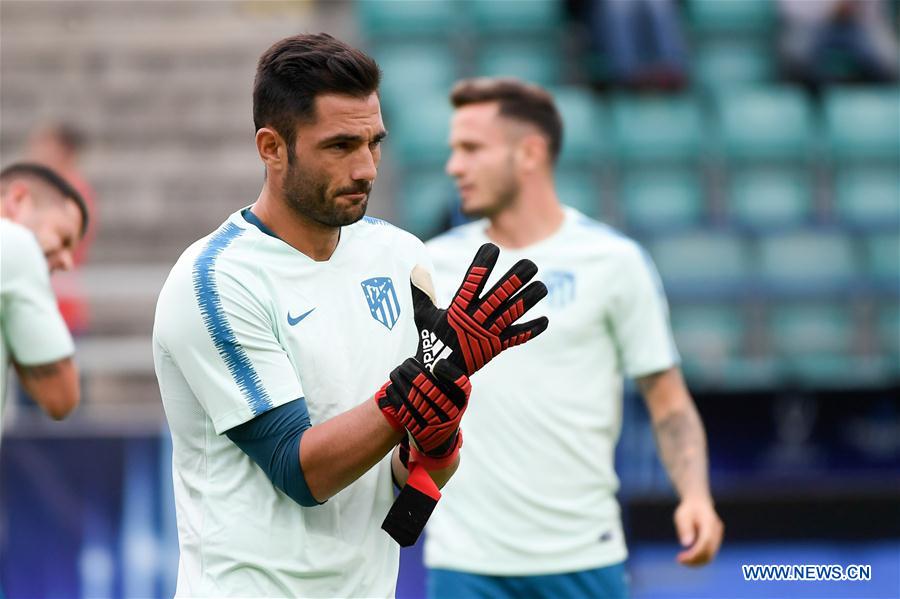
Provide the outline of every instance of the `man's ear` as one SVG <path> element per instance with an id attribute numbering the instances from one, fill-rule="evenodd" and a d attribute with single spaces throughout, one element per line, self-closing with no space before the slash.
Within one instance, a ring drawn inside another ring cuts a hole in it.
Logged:
<path id="1" fill-rule="evenodd" d="M 264 127 L 257 130 L 255 140 L 260 158 L 268 169 L 275 170 L 281 170 L 286 168 L 288 162 L 287 153 L 287 147 L 284 140 L 278 132 L 271 128 Z"/>
<path id="2" fill-rule="evenodd" d="M 0 203 L 0 212 L 5 217 L 14 220 L 21 216 L 24 210 L 27 210 L 29 204 L 33 202 L 28 184 L 20 180 L 9 183 Z"/>
<path id="3" fill-rule="evenodd" d="M 528 133 L 519 140 L 517 148 L 517 156 L 519 165 L 526 171 L 533 171 L 537 169 L 548 161 L 549 149 L 546 138 L 542 135 L 535 133 Z"/>

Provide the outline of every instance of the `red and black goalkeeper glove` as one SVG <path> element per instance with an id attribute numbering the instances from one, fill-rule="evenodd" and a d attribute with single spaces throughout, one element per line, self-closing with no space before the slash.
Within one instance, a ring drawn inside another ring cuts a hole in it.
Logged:
<path id="1" fill-rule="evenodd" d="M 459 424 L 468 403 L 471 386 L 468 376 L 448 360 L 439 360 L 430 372 L 416 358 L 409 358 L 391 372 L 390 379 L 375 395 L 376 402 L 391 425 L 399 431 L 406 430 L 415 442 L 416 449 L 429 458 L 442 459 L 455 455 L 460 443 Z M 426 466 L 425 460 L 418 460 Z"/>
<path id="2" fill-rule="evenodd" d="M 499 247 L 487 242 L 477 252 L 448 308 L 444 310 L 437 308 L 427 293 L 413 283 L 412 288 L 416 324 L 419 331 L 419 344 L 416 357 L 429 369 L 441 358 L 446 358 L 468 375 L 472 375 L 505 349 L 524 343 L 542 333 L 548 327 L 548 318 L 542 317 L 520 324 L 512 324 L 548 294 L 546 287 L 540 280 L 526 285 L 537 273 L 537 267 L 531 260 L 521 259 L 486 293 L 482 292 L 499 256 Z"/>
<path id="3" fill-rule="evenodd" d="M 402 546 L 409 546 L 415 543 L 442 494 L 427 471 L 445 468 L 454 463 L 462 442 L 462 435 L 458 425 L 467 406 L 471 387 L 468 376 L 448 360 L 438 360 L 430 371 L 414 358 L 409 358 L 391 372 L 390 379 L 375 395 L 374 399 L 389 423 L 396 429 L 405 433 L 404 440 L 401 444 L 401 460 L 410 472 L 407 481 L 383 522 L 382 528 Z"/>

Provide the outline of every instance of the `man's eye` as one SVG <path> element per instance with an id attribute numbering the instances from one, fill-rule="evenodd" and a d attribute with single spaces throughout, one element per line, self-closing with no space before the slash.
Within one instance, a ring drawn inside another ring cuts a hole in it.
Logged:
<path id="1" fill-rule="evenodd" d="M 348 144 L 344 143 L 336 143 L 331 146 L 333 149 L 340 150 L 345 150 L 349 147 Z"/>
<path id="2" fill-rule="evenodd" d="M 383 140 L 379 139 L 374 141 L 370 143 L 370 147 L 373 149 L 378 148 L 382 145 Z"/>

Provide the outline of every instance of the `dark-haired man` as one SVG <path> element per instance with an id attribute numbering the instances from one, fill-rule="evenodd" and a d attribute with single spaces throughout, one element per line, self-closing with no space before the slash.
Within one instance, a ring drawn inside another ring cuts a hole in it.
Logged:
<path id="1" fill-rule="evenodd" d="M 445 171 L 456 180 L 465 213 L 481 220 L 454 229 L 428 243 L 439 289 L 460 275 L 459 260 L 487 240 L 504 248 L 500 265 L 526 253 L 539 265 L 549 293 L 541 311 L 551 317 L 554 326 L 527 350 L 502 357 L 494 367 L 478 376 L 466 424 L 467 457 L 429 525 L 425 553 L 431 598 L 595 597 L 616 598 L 628 595 L 623 562 L 627 554 L 615 493 L 618 483 L 613 467 L 614 449 L 621 427 L 622 375 L 635 377 L 650 410 L 661 456 L 682 500 L 674 516 L 678 537 L 685 549 L 677 556 L 680 563 L 697 566 L 712 559 L 721 543 L 722 525 L 715 511 L 708 484 L 704 429 L 677 366 L 679 359 L 669 331 L 666 301 L 653 265 L 636 243 L 571 208 L 561 206 L 554 188 L 554 167 L 562 141 L 562 123 L 552 97 L 543 89 L 517 80 L 483 78 L 459 82 L 452 91 L 451 154 Z"/>
<path id="2" fill-rule="evenodd" d="M 450 310 L 438 310 L 430 297 L 430 264 L 421 241 L 378 219 L 364 218 L 368 196 L 376 176 L 384 130 L 378 98 L 379 70 L 373 59 L 326 34 L 287 37 L 266 50 L 258 64 L 253 96 L 257 151 L 267 170 L 263 189 L 254 204 L 231 215 L 221 227 L 186 250 L 167 279 L 158 302 L 154 330 L 154 361 L 173 442 L 173 472 L 181 555 L 176 595 L 201 596 L 384 597 L 394 594 L 399 558 L 397 544 L 379 527 L 393 500 L 392 479 L 415 499 L 409 515 L 439 498 L 438 488 L 455 472 L 462 437 L 459 426 L 471 388 L 468 377 L 506 347 L 522 343 L 544 331 L 546 319 L 514 325 L 515 320 L 546 293 L 540 282 L 524 287 L 537 269 L 525 260 L 501 279 L 504 285 L 481 294 L 499 251 L 490 244 L 480 249 Z M 387 529 L 400 541 L 413 539 L 399 509 Z M 397 444 L 411 438 L 403 456 Z"/>
<path id="3" fill-rule="evenodd" d="M 73 251 L 87 229 L 88 215 L 84 201 L 77 191 L 60 176 L 49 168 L 32 163 L 17 163 L 0 170 L 0 299 L 0 410 L 0 420 L 5 404 L 8 368 L 12 362 L 24 391 L 53 419 L 62 419 L 76 407 L 80 398 L 77 368 L 73 360 L 74 348 L 72 339 L 59 311 L 50 283 L 49 271 L 71 269 L 73 262 Z"/>

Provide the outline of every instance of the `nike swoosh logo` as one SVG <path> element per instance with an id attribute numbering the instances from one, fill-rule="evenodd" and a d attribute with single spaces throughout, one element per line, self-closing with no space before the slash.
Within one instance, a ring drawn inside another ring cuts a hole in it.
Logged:
<path id="1" fill-rule="evenodd" d="M 292 326 L 297 324 L 305 318 L 315 310 L 313 307 L 312 309 L 304 313 L 297 317 L 292 317 L 289 311 L 287 315 L 288 325 Z"/>

